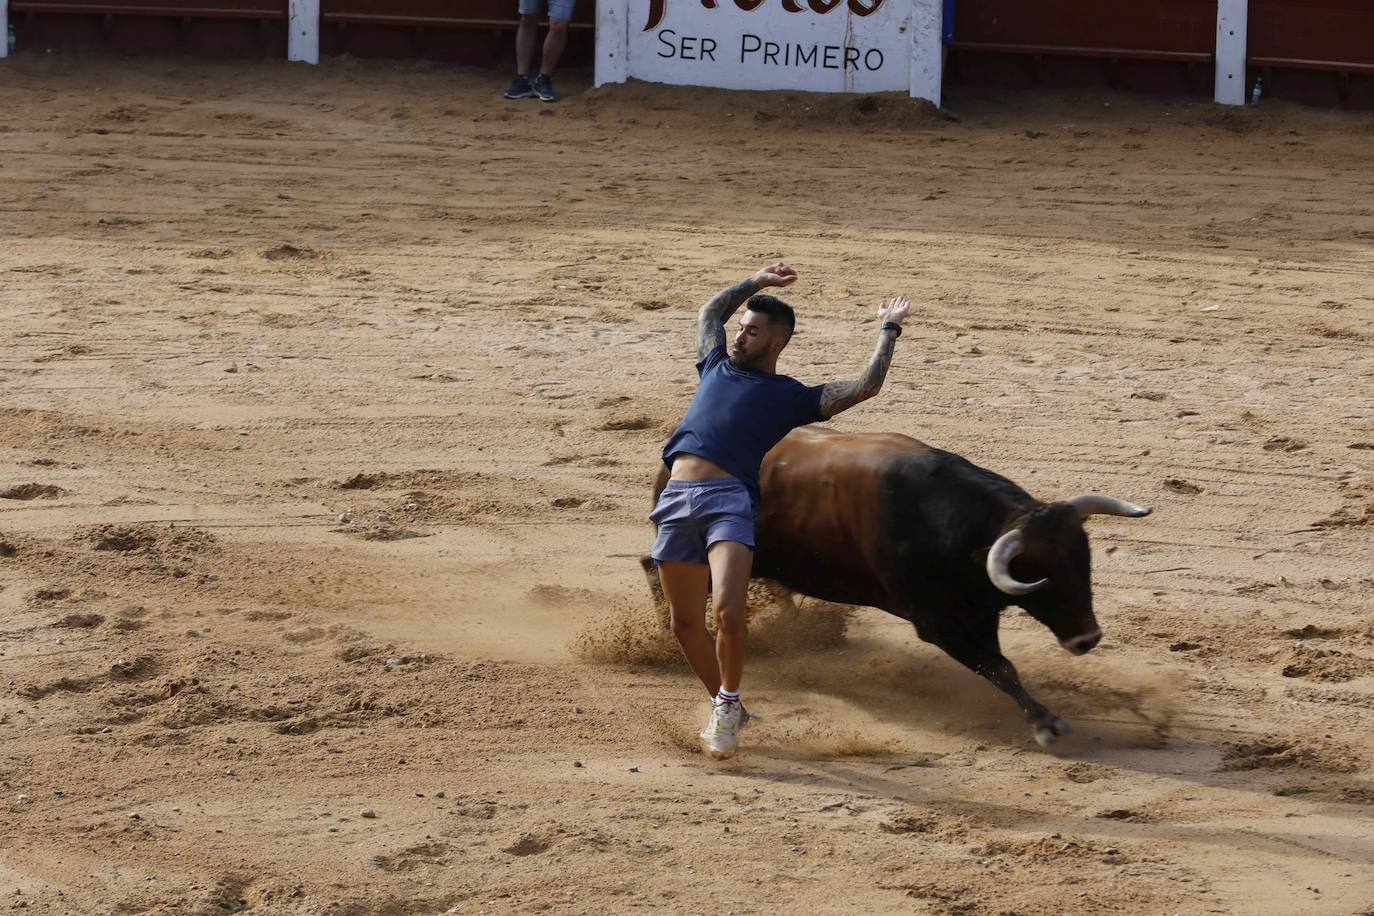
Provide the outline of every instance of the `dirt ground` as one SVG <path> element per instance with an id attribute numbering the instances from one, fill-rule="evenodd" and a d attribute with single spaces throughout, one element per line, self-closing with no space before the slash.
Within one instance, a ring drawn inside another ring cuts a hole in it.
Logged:
<path id="1" fill-rule="evenodd" d="M 38 914 L 400 914 L 684 910 L 713 913 L 1374 913 L 1374 168 L 1374 116 L 1273 106 L 1226 112 L 1203 102 L 1102 95 L 960 95 L 945 116 L 895 98 L 856 100 L 626 87 L 592 92 L 574 75 L 559 106 L 501 101 L 505 73 L 337 61 L 319 67 L 20 56 L 0 67 L 0 908 Z M 797 265 L 800 329 L 781 367 L 810 383 L 856 376 L 872 347 L 877 300 L 904 291 L 916 304 L 885 391 L 834 425 L 908 433 L 1004 473 L 1047 500 L 1094 489 L 1155 506 L 1153 517 L 1092 522 L 1101 648 L 1073 659 L 1034 621 L 1009 611 L 1003 639 L 1031 689 L 1076 727 L 1057 747 L 1040 751 L 1010 701 L 881 612 L 858 610 L 842 640 L 831 608 L 763 608 L 744 691 L 761 716 L 736 760 L 713 764 L 693 748 L 707 701 L 658 628 L 636 558 L 649 545 L 648 488 L 660 445 L 691 397 L 695 310 L 712 292 L 780 256 Z"/>

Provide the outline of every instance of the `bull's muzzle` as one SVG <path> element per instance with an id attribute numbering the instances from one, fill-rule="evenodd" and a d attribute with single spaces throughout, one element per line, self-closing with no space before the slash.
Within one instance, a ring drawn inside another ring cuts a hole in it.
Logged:
<path id="1" fill-rule="evenodd" d="M 1103 631 L 1099 628 L 1091 632 L 1060 641 L 1061 646 L 1075 655 L 1082 655 L 1093 649 L 1101 640 L 1103 636 Z"/>

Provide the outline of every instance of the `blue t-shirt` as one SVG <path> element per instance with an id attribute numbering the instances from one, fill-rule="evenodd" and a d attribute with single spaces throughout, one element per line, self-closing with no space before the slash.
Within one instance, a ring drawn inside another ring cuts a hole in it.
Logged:
<path id="1" fill-rule="evenodd" d="M 738 369 L 730 362 L 725 345 L 719 345 L 696 364 L 701 380 L 686 415 L 663 449 L 663 461 L 670 466 L 673 456 L 686 452 L 706 458 L 741 481 L 758 504 L 760 465 L 766 453 L 794 428 L 826 419 L 820 411 L 822 385 L 808 387 L 788 376 Z"/>

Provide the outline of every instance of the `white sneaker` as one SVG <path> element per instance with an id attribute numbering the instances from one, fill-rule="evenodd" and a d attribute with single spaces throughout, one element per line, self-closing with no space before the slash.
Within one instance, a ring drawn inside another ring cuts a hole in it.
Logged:
<path id="1" fill-rule="evenodd" d="M 715 759 L 725 759 L 734 755 L 738 748 L 738 736 L 745 714 L 740 703 L 728 703 L 715 705 L 706 728 L 700 733 L 700 737 L 709 756 Z"/>

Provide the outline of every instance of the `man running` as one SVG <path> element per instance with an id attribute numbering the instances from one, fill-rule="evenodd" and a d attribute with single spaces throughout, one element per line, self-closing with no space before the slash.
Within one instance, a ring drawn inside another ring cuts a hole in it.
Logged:
<path id="1" fill-rule="evenodd" d="M 764 455 L 793 428 L 829 418 L 879 393 L 910 306 L 905 296 L 886 300 L 877 311 L 882 322 L 877 347 L 862 378 L 810 387 L 776 372 L 777 360 L 795 330 L 794 309 L 773 295 L 755 295 L 764 288 L 788 286 L 798 278 L 795 269 L 779 262 L 716 294 L 700 311 L 698 326 L 699 386 L 685 416 L 662 452 L 671 476 L 651 516 L 658 529 L 652 553 L 671 612 L 672 628 L 692 669 L 713 697 L 713 714 L 701 736 L 710 755 L 721 760 L 737 752 L 739 730 L 750 718 L 739 700 L 745 657 L 747 587 L 751 576 L 760 470 Z M 704 608 L 709 583 L 712 594 L 717 634 L 713 644 L 705 627 Z M 726 323 L 743 303 L 746 307 L 728 349 Z"/>

